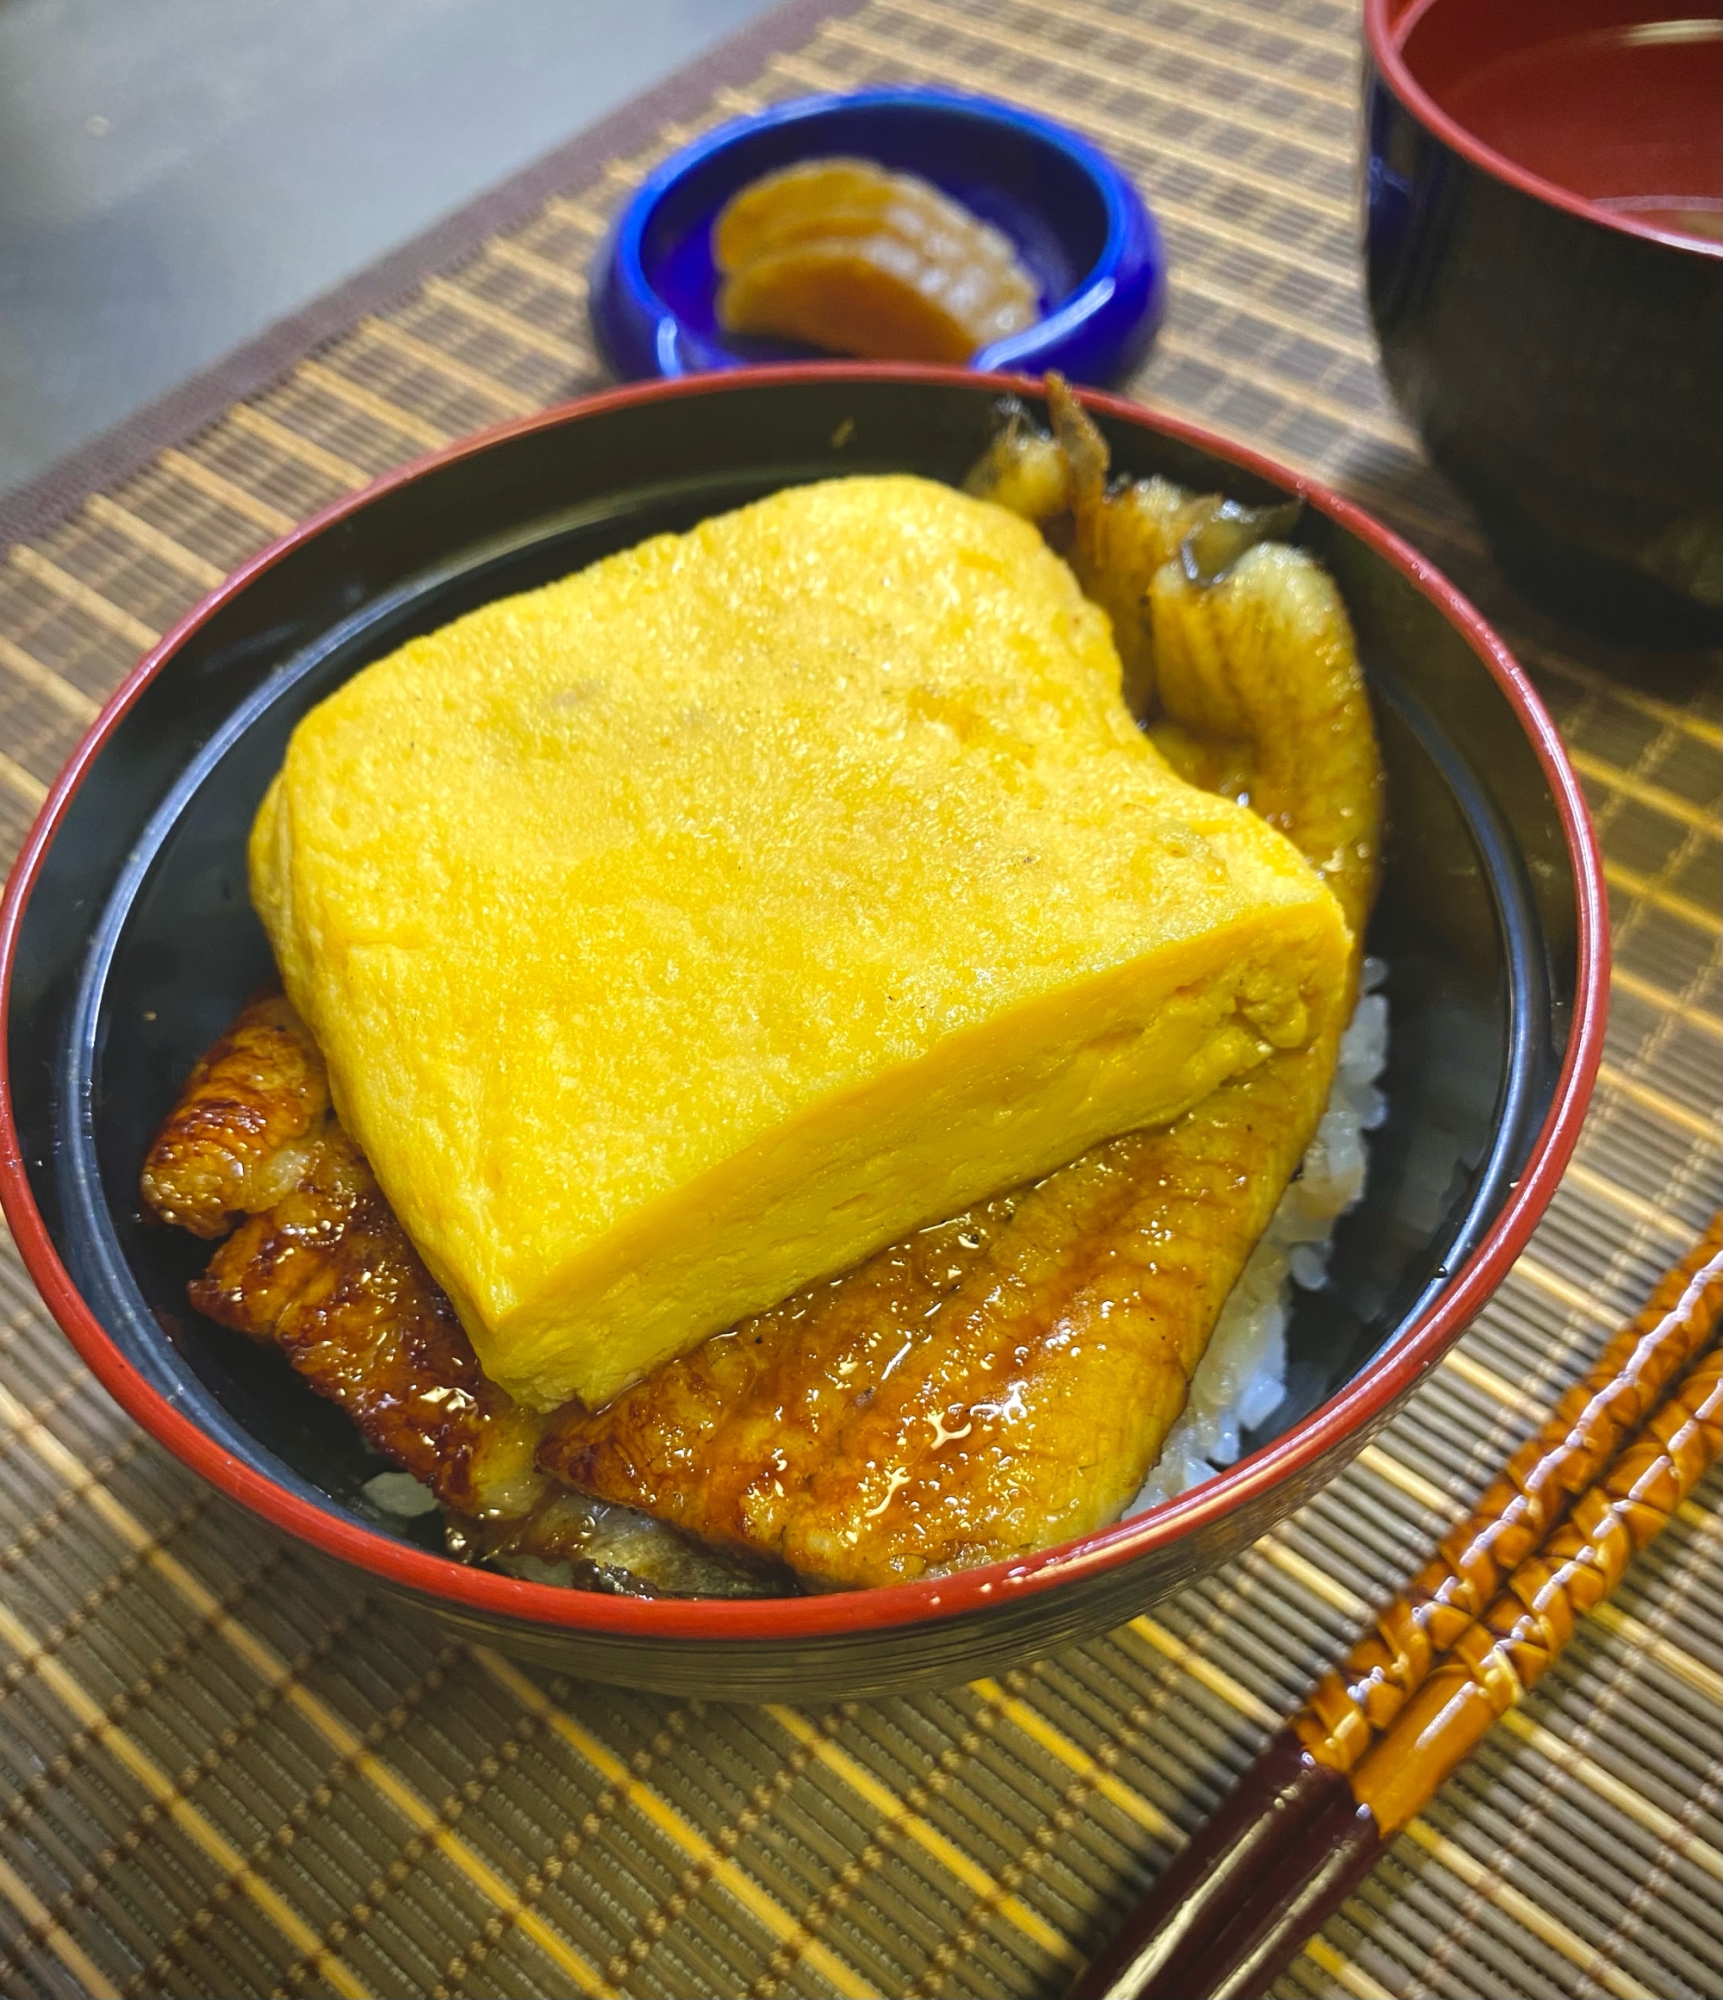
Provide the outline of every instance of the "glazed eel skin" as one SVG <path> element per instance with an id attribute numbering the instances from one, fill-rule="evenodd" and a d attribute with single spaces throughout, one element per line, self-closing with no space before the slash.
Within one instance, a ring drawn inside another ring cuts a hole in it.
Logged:
<path id="1" fill-rule="evenodd" d="M 1124 1135 L 1044 1179 L 910 1238 L 708 1341 L 595 1412 L 573 1404 L 546 1421 L 520 1409 L 484 1377 L 458 1322 L 330 1109 L 321 1057 L 284 998 L 253 1001 L 195 1072 L 149 1154 L 142 1192 L 157 1217 L 212 1238 L 239 1224 L 190 1293 L 198 1310 L 280 1350 L 313 1387 L 346 1408 L 371 1444 L 421 1479 L 456 1516 L 461 1546 L 513 1560 L 562 1560 L 590 1534 L 590 1516 L 569 1494 L 652 1516 L 713 1549 L 825 1589 L 892 1583 L 1031 1552 L 1106 1525 L 1128 1505 L 1161 1450 L 1224 1302 L 1315 1130 L 1334 1069 L 1335 1039 L 1268 1057 L 1168 1128 Z M 1349 626 L 1334 585 L 1302 551 L 1262 542 L 1264 519 L 1153 481 L 1108 491 L 1105 448 L 1073 400 L 1055 398 L 1057 438 L 1009 428 L 971 484 L 1041 520 L 1064 514 L 1080 579 L 1112 615 L 1137 709 L 1162 753 L 1192 781 L 1241 799 L 1287 832 L 1334 889 L 1358 937 L 1375 892 L 1382 814 L 1380 764 Z"/>
<path id="2" fill-rule="evenodd" d="M 570 1408 L 552 1419 L 540 1459 L 568 1483 L 613 1502 L 640 1508 L 734 1552 L 774 1559 L 821 1587 L 851 1587 L 901 1581 L 1036 1551 L 1107 1524 L 1131 1502 L 1179 1413 L 1219 1311 L 1313 1132 L 1333 1068 L 1333 1045 L 1271 1058 L 1244 1082 L 1223 1086 L 1176 1125 L 1114 1140 L 1033 1186 L 896 1245 L 849 1274 L 713 1338 L 595 1413 Z"/>
<path id="3" fill-rule="evenodd" d="M 330 1105 L 326 1069 L 307 1029 L 283 996 L 254 998 L 196 1067 L 150 1149 L 140 1184 L 146 1208 L 159 1220 L 223 1242 L 188 1294 L 196 1310 L 260 1343 L 273 1343 L 315 1390 L 342 1406 L 372 1446 L 431 1488 L 446 1505 L 467 1516 L 512 1518 L 531 1511 L 547 1484 L 534 1462 L 542 1423 L 487 1380 L 452 1307 L 417 1255 Z"/>

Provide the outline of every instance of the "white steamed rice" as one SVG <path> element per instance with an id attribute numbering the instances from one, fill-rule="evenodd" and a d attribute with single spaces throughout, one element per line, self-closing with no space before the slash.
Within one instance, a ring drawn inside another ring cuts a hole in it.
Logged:
<path id="1" fill-rule="evenodd" d="M 1363 1135 L 1379 1127 L 1386 1115 L 1386 1101 L 1376 1085 L 1387 1055 L 1388 1013 L 1386 997 L 1375 991 L 1387 974 L 1382 960 L 1366 959 L 1362 983 L 1364 991 L 1341 1042 L 1335 1077 L 1317 1133 L 1222 1310 L 1207 1351 L 1193 1378 L 1185 1411 L 1169 1433 L 1161 1455 L 1127 1514 L 1135 1514 L 1206 1481 L 1240 1456 L 1240 1433 L 1264 1421 L 1285 1393 L 1286 1332 L 1294 1286 L 1315 1291 L 1325 1286 L 1334 1224 L 1362 1194 L 1368 1160 Z"/>

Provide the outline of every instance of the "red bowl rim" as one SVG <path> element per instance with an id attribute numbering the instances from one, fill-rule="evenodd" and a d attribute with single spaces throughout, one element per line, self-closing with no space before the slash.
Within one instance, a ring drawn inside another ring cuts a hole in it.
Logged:
<path id="1" fill-rule="evenodd" d="M 81 1296 L 54 1249 L 28 1183 L 13 1114 L 8 1068 L 8 1013 L 19 926 L 46 853 L 91 763 L 144 687 L 217 609 L 296 547 L 400 484 L 506 439 L 633 404 L 829 378 L 944 384 L 1039 396 L 1042 384 L 1026 377 L 911 365 L 807 363 L 635 384 L 598 393 L 477 434 L 400 468 L 322 510 L 254 556 L 184 616 L 134 667 L 75 748 L 32 825 L 0 905 L 0 1199 L 31 1277 L 80 1356 L 121 1407 L 174 1456 L 229 1497 L 293 1536 L 384 1581 L 462 1608 L 558 1630 L 644 1639 L 785 1642 L 850 1631 L 940 1622 L 1110 1569 L 1215 1523 L 1369 1427 L 1456 1340 L 1512 1265 L 1552 1195 L 1576 1143 L 1602 1051 L 1610 953 L 1601 860 L 1583 794 L 1553 724 L 1520 666 L 1477 609 L 1418 552 L 1347 500 L 1252 450 L 1119 397 L 1084 390 L 1082 400 L 1097 412 L 1168 435 L 1294 491 L 1394 564 L 1465 635 L 1509 701 L 1550 783 L 1575 876 L 1578 954 L 1573 1026 L 1551 1106 L 1523 1174 L 1482 1242 L 1418 1322 L 1329 1401 L 1270 1444 L 1198 1488 L 1108 1529 L 1028 1558 L 871 1590 L 758 1600 L 638 1600 L 521 1581 L 464 1565 L 323 1511 L 217 1445 L 126 1362 Z"/>
<path id="2" fill-rule="evenodd" d="M 1723 243 L 1658 227 L 1626 212 L 1609 209 L 1536 174 L 1490 147 L 1452 116 L 1421 86 L 1404 60 L 1402 48 L 1412 29 L 1443 0 L 1415 0 L 1395 19 L 1389 18 L 1395 0 L 1364 0 L 1364 39 L 1372 62 L 1404 104 L 1426 128 L 1479 169 L 1534 199 L 1560 209 L 1581 219 L 1618 232 L 1705 257 L 1723 259 Z"/>

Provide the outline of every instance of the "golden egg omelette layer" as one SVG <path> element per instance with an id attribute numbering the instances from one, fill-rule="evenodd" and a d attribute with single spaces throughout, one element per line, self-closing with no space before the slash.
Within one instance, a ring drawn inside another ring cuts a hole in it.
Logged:
<path id="1" fill-rule="evenodd" d="M 670 1357 L 898 1237 L 1068 1161 L 1101 1138 L 1170 1119 L 1231 1077 L 1332 1027 L 1344 1002 L 1349 936 L 1338 904 L 1289 842 L 1242 809 L 1174 776 L 1126 711 L 1109 625 L 1032 527 L 995 505 L 907 475 L 806 485 L 614 556 L 551 586 L 487 606 L 371 665 L 301 721 L 251 835 L 252 889 L 291 997 L 326 1054 L 336 1106 L 496 1382 L 529 1405 L 602 1404 Z"/>

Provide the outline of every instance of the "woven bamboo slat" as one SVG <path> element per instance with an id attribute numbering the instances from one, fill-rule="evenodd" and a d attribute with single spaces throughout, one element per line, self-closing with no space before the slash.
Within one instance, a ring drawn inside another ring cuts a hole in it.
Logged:
<path id="1" fill-rule="evenodd" d="M 133 1429 L 77 1369 L 7 1246 L 0 1253 L 0 1991 L 7 1994 L 1055 1995 L 1376 1603 L 1392 1595 L 1718 1203 L 1720 733 L 1714 660 L 1636 657 L 1577 637 L 1516 599 L 1385 395 L 1363 311 L 1353 208 L 1358 19 L 1348 0 L 873 0 L 832 17 L 504 235 L 493 237 L 0 561 L 0 843 L 9 855 L 97 702 L 212 578 L 334 495 L 448 438 L 596 384 L 583 273 L 610 212 L 655 160 L 704 125 L 783 96 L 893 78 L 1012 96 L 1089 132 L 1135 174 L 1163 221 L 1174 268 L 1169 325 L 1132 392 L 1308 469 L 1377 510 L 1457 578 L 1516 646 L 1572 746 L 1607 851 L 1617 965 L 1606 1067 L 1576 1161 L 1531 1248 L 1462 1345 L 1349 1473 L 1240 1561 L 1101 1642 L 944 1694 L 819 1709 L 733 1709 L 574 1683 L 403 1623 L 214 1498 Z M 1703 1996 L 1723 1989 L 1720 1483 L 1710 1479 L 1512 1719 L 1446 1787 L 1275 1989 L 1280 1996 Z"/>

